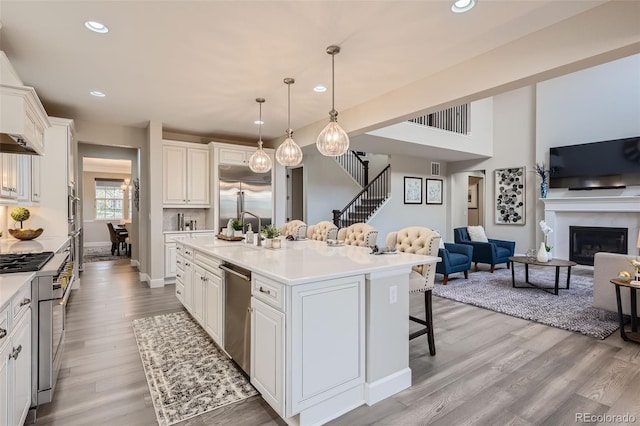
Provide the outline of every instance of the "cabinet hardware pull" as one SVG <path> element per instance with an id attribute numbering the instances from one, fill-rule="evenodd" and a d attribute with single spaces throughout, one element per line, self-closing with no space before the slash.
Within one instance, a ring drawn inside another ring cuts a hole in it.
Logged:
<path id="1" fill-rule="evenodd" d="M 7 330 L 5 329 L 0 328 L 0 339 L 6 337 L 7 334 Z"/>
<path id="2" fill-rule="evenodd" d="M 260 292 L 265 293 L 269 295 L 271 294 L 271 291 L 266 289 L 263 289 L 262 285 L 261 287 L 260 285 L 259 290 Z"/>
<path id="3" fill-rule="evenodd" d="M 178 294 L 182 294 L 180 290 L 177 290 L 176 293 Z"/>
<path id="4" fill-rule="evenodd" d="M 23 299 L 20 303 L 20 306 L 24 306 L 29 304 L 31 303 L 31 299 L 27 298 Z"/>
<path id="5" fill-rule="evenodd" d="M 181 275 L 180 274 L 176 274 L 177 278 L 181 278 Z"/>
<path id="6" fill-rule="evenodd" d="M 22 345 L 20 345 L 16 348 L 14 348 L 10 356 L 10 358 L 12 358 L 16 361 L 22 349 Z"/>
<path id="7" fill-rule="evenodd" d="M 186 261 L 185 266 L 190 266 L 190 264 L 191 263 L 187 262 Z"/>

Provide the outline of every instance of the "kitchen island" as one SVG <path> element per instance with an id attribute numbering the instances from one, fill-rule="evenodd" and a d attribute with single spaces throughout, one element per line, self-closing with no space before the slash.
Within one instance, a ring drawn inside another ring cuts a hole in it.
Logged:
<path id="1" fill-rule="evenodd" d="M 278 414 L 291 424 L 322 424 L 365 403 L 371 405 L 411 386 L 411 371 L 409 367 L 409 277 L 412 266 L 439 262 L 439 257 L 400 253 L 374 256 L 369 248 L 350 246 L 331 246 L 319 241 L 283 241 L 280 249 L 271 249 L 210 238 L 177 241 L 177 272 L 176 295 L 220 347 L 225 348 L 224 320 L 234 316 L 225 312 L 225 279 L 219 267 L 229 263 L 251 271 L 250 329 L 250 381 Z"/>

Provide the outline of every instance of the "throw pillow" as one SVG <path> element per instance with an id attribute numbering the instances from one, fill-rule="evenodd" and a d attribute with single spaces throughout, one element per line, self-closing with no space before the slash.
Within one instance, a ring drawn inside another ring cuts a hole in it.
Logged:
<path id="1" fill-rule="evenodd" d="M 433 231 L 440 235 L 439 249 L 445 249 L 445 245 L 444 240 L 440 233 L 440 231 L 436 230 Z"/>
<path id="2" fill-rule="evenodd" d="M 467 228 L 470 238 L 471 241 L 484 242 L 488 242 L 488 239 L 485 233 L 483 226 L 468 226 Z"/>

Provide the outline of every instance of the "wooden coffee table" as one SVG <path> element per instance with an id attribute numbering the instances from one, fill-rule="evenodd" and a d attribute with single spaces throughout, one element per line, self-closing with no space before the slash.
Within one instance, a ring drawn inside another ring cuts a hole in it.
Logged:
<path id="1" fill-rule="evenodd" d="M 566 289 L 570 289 L 570 281 L 571 267 L 577 265 L 577 263 L 572 261 L 560 259 L 556 259 L 546 262 L 539 262 L 535 259 L 531 259 L 526 256 L 515 256 L 508 258 L 511 264 L 512 280 L 512 288 L 533 288 L 540 289 L 547 292 L 552 293 L 551 290 L 553 290 L 553 294 L 558 295 L 560 268 L 563 267 L 567 267 L 567 274 Z M 546 267 L 556 267 L 555 276 L 555 283 L 554 287 L 545 287 L 529 282 L 529 265 L 532 265 Z M 514 263 L 521 263 L 525 265 L 525 281 L 529 286 L 516 286 L 515 283 Z"/>

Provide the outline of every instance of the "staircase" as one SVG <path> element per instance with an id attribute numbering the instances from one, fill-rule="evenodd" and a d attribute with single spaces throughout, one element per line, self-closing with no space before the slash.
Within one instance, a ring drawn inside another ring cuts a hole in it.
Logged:
<path id="1" fill-rule="evenodd" d="M 386 165 L 388 166 L 382 171 L 370 182 L 341 210 L 333 210 L 333 222 L 338 228 L 347 227 L 355 223 L 363 222 L 366 223 L 373 215 L 386 201 L 389 197 L 390 193 L 390 165 Z"/>
<path id="2" fill-rule="evenodd" d="M 364 153 L 353 151 L 349 151 L 343 155 L 335 157 L 335 159 L 342 168 L 362 187 L 368 186 L 369 180 L 369 161 L 363 158 Z"/>

